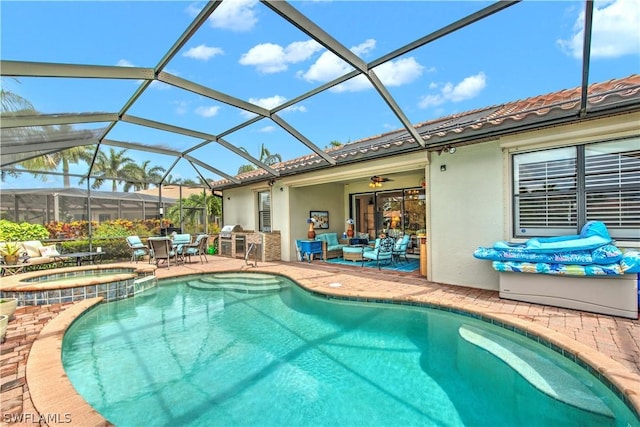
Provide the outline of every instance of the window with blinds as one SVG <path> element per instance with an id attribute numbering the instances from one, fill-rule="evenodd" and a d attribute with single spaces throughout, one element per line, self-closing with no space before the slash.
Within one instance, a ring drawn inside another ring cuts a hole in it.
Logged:
<path id="1" fill-rule="evenodd" d="M 270 191 L 265 191 L 263 192 L 258 192 L 258 205 L 259 209 L 258 213 L 259 219 L 259 230 L 262 232 L 271 232 L 271 208 Z"/>
<path id="2" fill-rule="evenodd" d="M 640 138 L 621 140 L 513 155 L 514 175 L 514 228 L 516 237 L 547 236 L 577 234 L 586 221 L 593 220 L 604 221 L 612 236 L 619 239 L 640 239 Z"/>

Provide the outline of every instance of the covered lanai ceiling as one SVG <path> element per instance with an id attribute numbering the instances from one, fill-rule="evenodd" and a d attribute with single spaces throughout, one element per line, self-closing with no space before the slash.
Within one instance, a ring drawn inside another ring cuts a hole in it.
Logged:
<path id="1" fill-rule="evenodd" d="M 76 37 L 97 40 L 92 52 L 74 51 L 75 40 L 69 40 L 70 46 L 57 45 L 56 33 L 37 28 L 40 43 L 51 37 L 51 49 L 38 55 L 29 49 L 12 49 L 18 34 L 3 34 L 0 68 L 4 91 L 7 78 L 20 82 L 13 91 L 34 103 L 33 109 L 1 113 L 1 166 L 4 171 L 25 170 L 24 160 L 80 146 L 90 146 L 94 153 L 86 171 L 71 172 L 73 177 L 124 178 L 98 174 L 95 165 L 98 153 L 124 149 L 139 163 L 150 158 L 165 170 L 155 184 L 160 184 L 173 174 L 228 185 L 296 173 L 307 169 L 286 167 L 294 158 L 313 159 L 313 168 L 327 168 L 360 159 L 348 154 L 353 144 L 379 134 L 381 143 L 403 140 L 402 151 L 437 149 L 449 141 L 431 137 L 443 130 L 436 118 L 493 105 L 487 116 L 509 101 L 570 88 L 578 88 L 576 107 L 566 111 L 564 119 L 585 118 L 592 112 L 586 95 L 588 84 L 638 73 L 637 59 L 611 67 L 604 60 L 592 62 L 592 56 L 603 58 L 592 42 L 602 20 L 594 20 L 594 2 L 566 2 L 574 10 L 574 20 L 540 22 L 530 18 L 533 12 L 551 17 L 560 2 L 357 2 L 359 8 L 379 9 L 377 21 L 361 23 L 358 16 L 343 13 L 348 2 L 306 2 L 228 0 L 203 3 L 169 2 L 101 2 L 105 15 L 88 16 L 89 25 L 80 25 Z M 3 33 L 9 20 L 22 20 L 28 33 L 30 19 L 48 5 L 32 2 L 3 2 Z M 573 51 L 562 64 L 551 57 L 546 63 L 533 53 L 542 44 L 554 41 Z M 110 43 L 100 26 L 117 27 L 129 40 L 100 58 L 101 43 Z M 142 34 L 136 26 L 161 8 L 171 19 L 153 23 L 158 32 Z M 464 98 L 464 90 L 474 85 L 493 94 L 478 105 Z M 83 8 L 93 2 L 58 2 L 56 7 Z M 612 108 L 638 108 L 638 96 L 616 105 Z M 267 162 L 264 150 L 281 155 L 283 164 Z M 258 173 L 238 174 L 238 165 L 253 164 Z M 541 116 L 535 126 L 559 121 L 558 115 Z M 173 92 L 175 103 L 169 108 L 159 94 Z M 253 22 L 258 36 L 238 29 Z M 199 120 L 186 122 L 187 112 L 197 113 Z M 335 141 L 345 144 L 340 149 L 326 150 Z M 499 57 L 501 71 L 489 71 Z M 236 28 L 227 26 L 241 11 Z M 113 95 L 108 98 L 97 95 L 106 89 Z M 85 57 L 99 58 L 89 63 L 78 60 Z M 323 65 L 333 71 L 318 75 Z M 561 28 L 576 24 L 581 30 Z M 468 58 L 458 66 L 453 59 Z M 530 68 L 538 70 L 532 80 Z"/>

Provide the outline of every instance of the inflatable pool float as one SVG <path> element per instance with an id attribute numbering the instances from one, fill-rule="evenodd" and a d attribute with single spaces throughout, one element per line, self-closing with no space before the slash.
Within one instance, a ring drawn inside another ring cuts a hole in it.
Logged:
<path id="1" fill-rule="evenodd" d="M 562 236 L 547 238 L 532 238 L 523 243 L 497 242 L 491 247 L 478 247 L 473 254 L 475 258 L 493 261 L 492 266 L 496 271 L 575 276 L 592 276 L 615 275 L 634 273 L 640 273 L 640 252 L 634 251 L 624 252 L 614 245 L 605 224 L 599 221 L 589 221 L 582 229 L 580 235 Z"/>
<path id="2" fill-rule="evenodd" d="M 535 253 L 543 253 L 573 251 L 590 250 L 609 244 L 612 240 L 605 224 L 599 221 L 590 221 L 584 225 L 579 235 L 560 236 L 547 238 L 533 238 L 528 240 L 522 244 L 515 244 L 507 242 L 496 242 L 493 247 L 498 250 L 503 250 L 518 249 L 524 251 Z"/>

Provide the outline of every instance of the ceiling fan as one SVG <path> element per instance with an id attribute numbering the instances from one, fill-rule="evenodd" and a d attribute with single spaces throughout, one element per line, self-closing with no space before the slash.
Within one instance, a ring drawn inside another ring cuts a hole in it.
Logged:
<path id="1" fill-rule="evenodd" d="M 369 187 L 374 188 L 378 188 L 382 187 L 382 183 L 392 181 L 391 179 L 384 177 L 377 176 L 373 176 L 371 177 L 370 178 Z"/>

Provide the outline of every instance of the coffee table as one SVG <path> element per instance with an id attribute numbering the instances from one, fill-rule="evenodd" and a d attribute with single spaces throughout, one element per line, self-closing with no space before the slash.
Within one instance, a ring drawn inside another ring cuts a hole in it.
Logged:
<path id="1" fill-rule="evenodd" d="M 87 260 L 91 262 L 91 264 L 96 264 L 97 259 L 101 257 L 105 252 L 75 252 L 73 253 L 64 253 L 59 255 L 53 256 L 55 261 L 61 261 L 74 260 L 77 266 L 81 266 L 84 260 Z"/>
<path id="2" fill-rule="evenodd" d="M 0 264 L 0 272 L 1 270 L 0 276 L 14 275 L 22 272 L 25 267 L 30 266 L 27 262 L 30 257 L 26 256 L 20 256 L 15 264 L 6 264 L 4 263 Z"/>
<path id="3" fill-rule="evenodd" d="M 28 264 L 22 263 L 19 263 L 15 264 L 0 264 L 0 268 L 2 272 L 1 274 L 2 276 L 13 275 L 20 273 Z"/>

